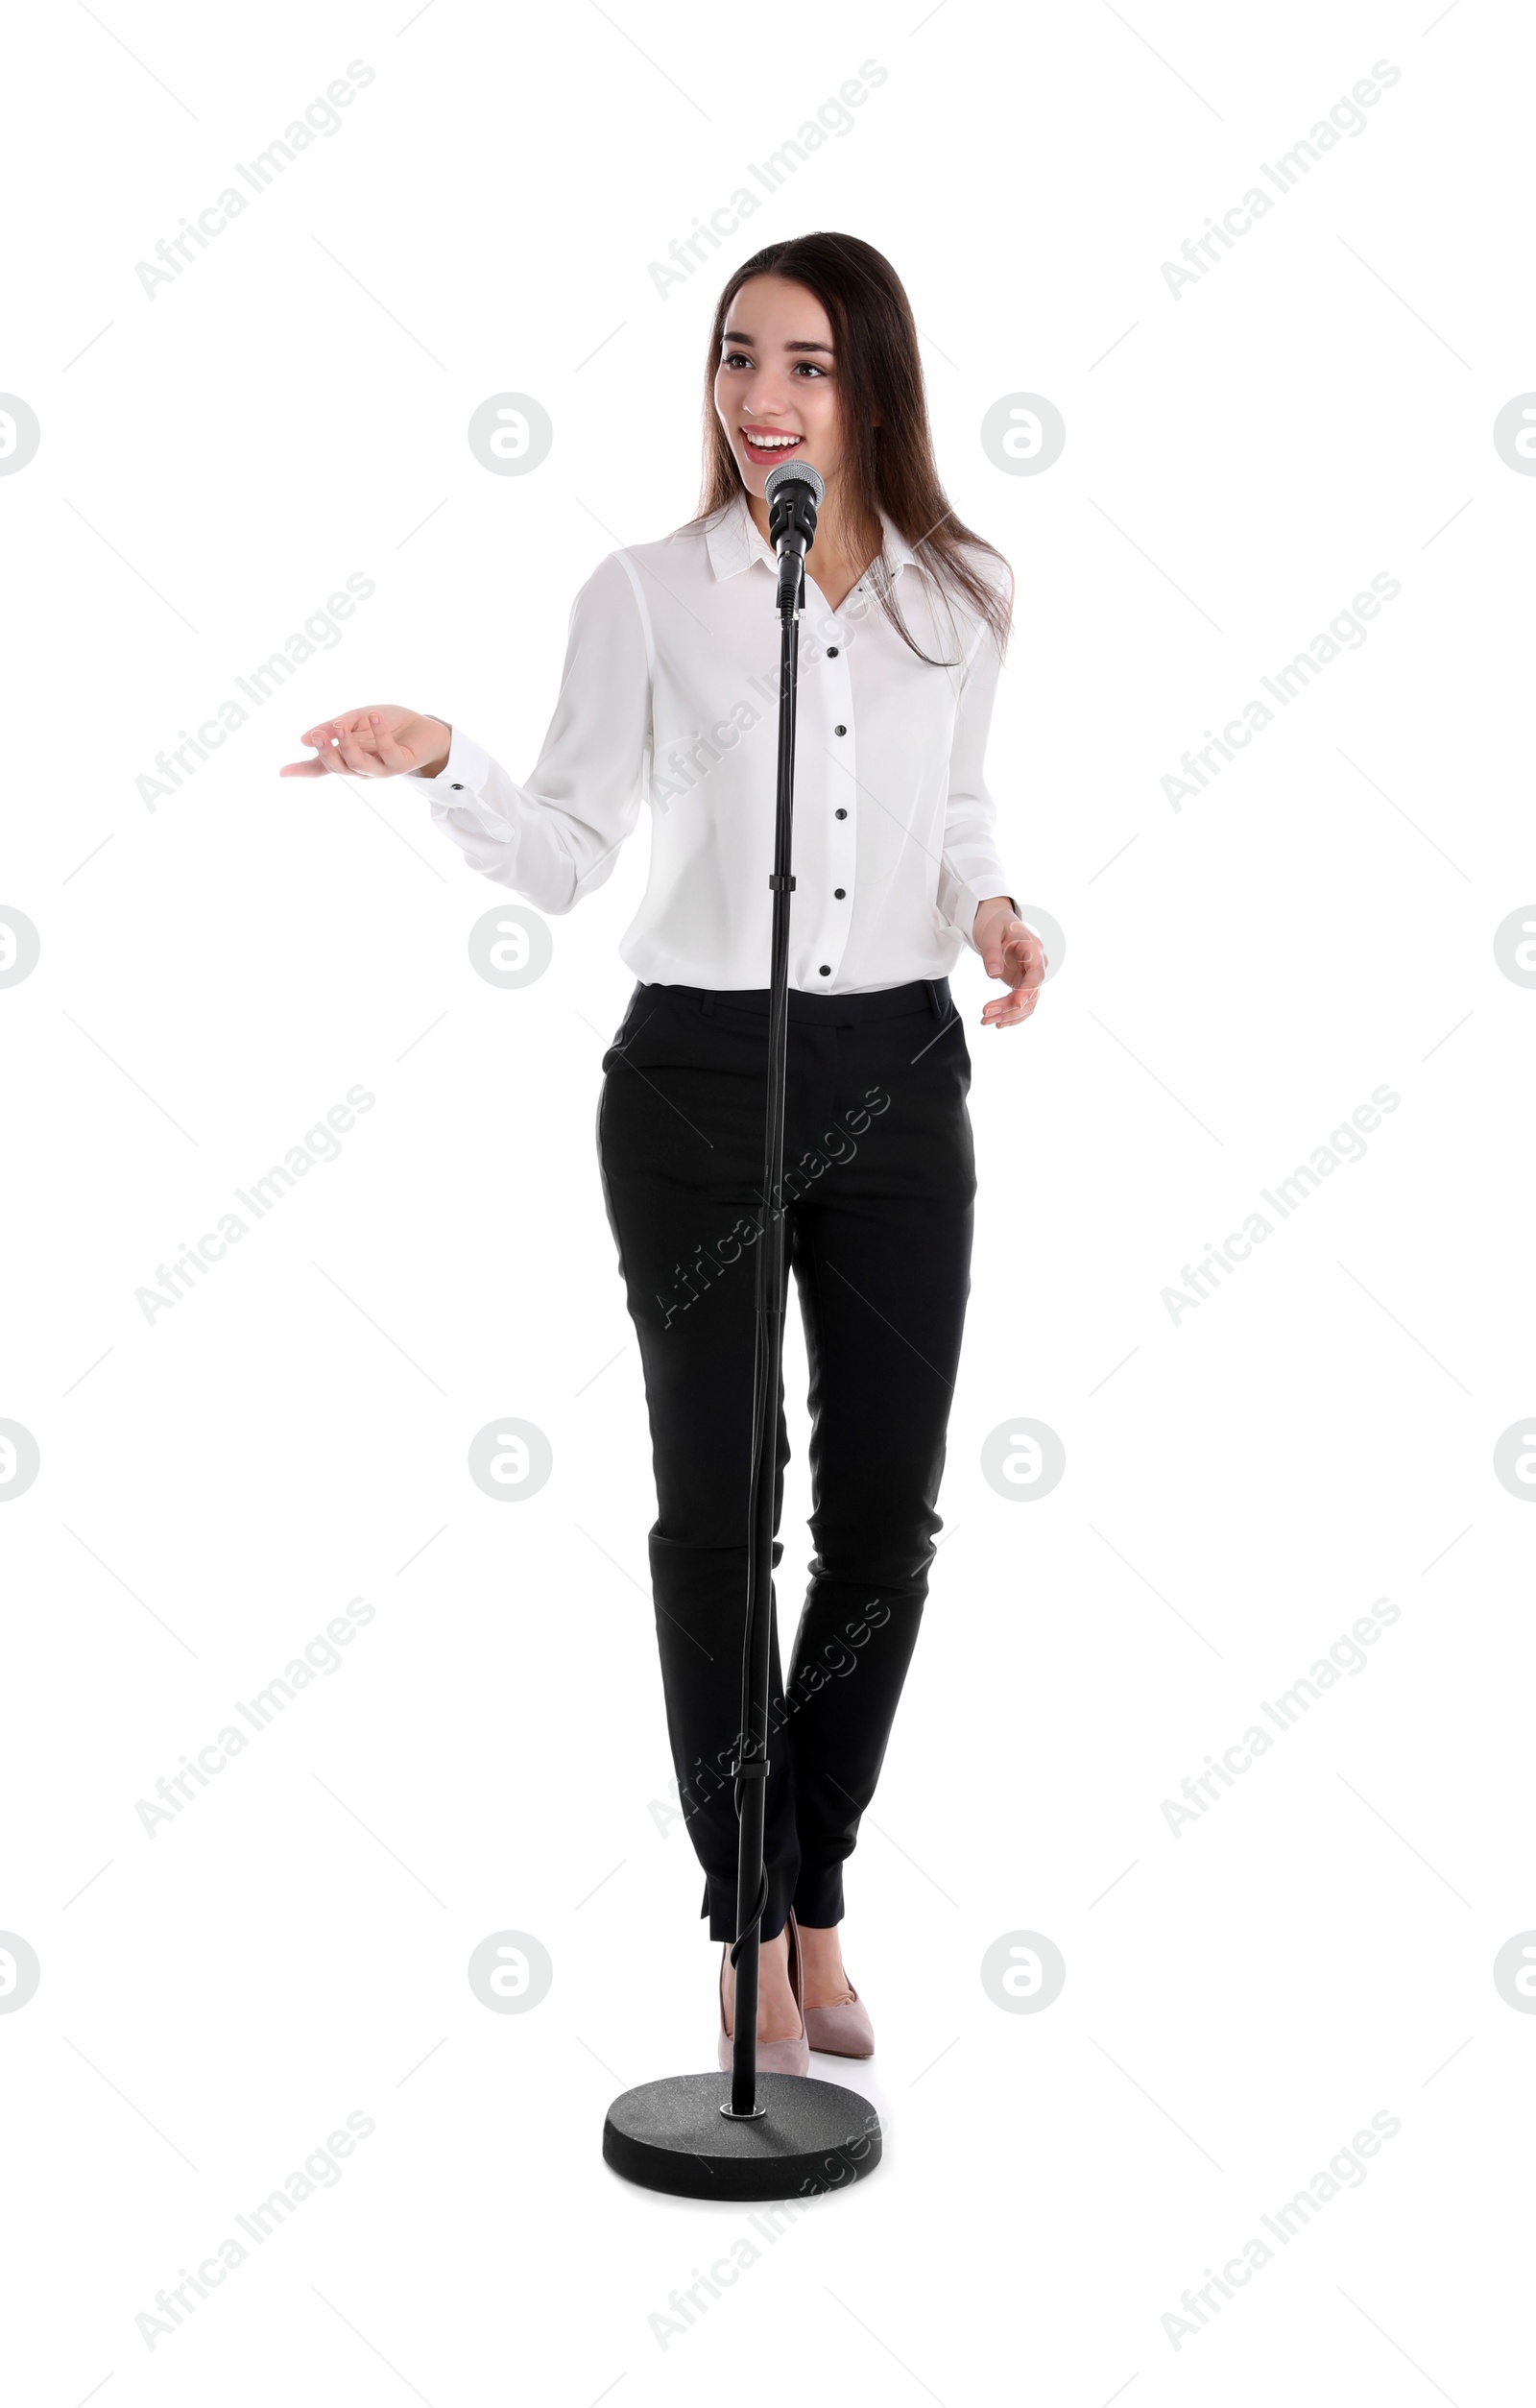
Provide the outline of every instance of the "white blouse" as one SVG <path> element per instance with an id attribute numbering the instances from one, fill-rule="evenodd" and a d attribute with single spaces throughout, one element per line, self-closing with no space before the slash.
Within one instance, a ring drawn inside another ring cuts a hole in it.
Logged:
<path id="1" fill-rule="evenodd" d="M 560 698 L 537 765 L 521 785 L 456 725 L 446 765 L 429 786 L 433 818 L 477 870 L 550 914 L 564 914 L 607 879 L 645 801 L 652 841 L 646 891 L 618 949 L 638 980 L 728 990 L 769 985 L 780 638 L 774 559 L 741 494 L 707 525 L 609 554 L 575 596 Z M 947 974 L 968 944 L 979 902 L 1019 892 L 992 843 L 996 809 L 982 774 L 999 663 L 996 642 L 974 609 L 947 599 L 883 512 L 884 551 L 835 612 L 828 608 L 808 563 L 800 637 L 789 965 L 791 987 L 827 994 L 859 993 Z M 883 573 L 916 643 L 942 666 L 927 666 L 904 644 L 879 607 L 876 583 Z M 1000 563 L 981 552 L 972 555 L 990 584 L 1006 589 Z"/>

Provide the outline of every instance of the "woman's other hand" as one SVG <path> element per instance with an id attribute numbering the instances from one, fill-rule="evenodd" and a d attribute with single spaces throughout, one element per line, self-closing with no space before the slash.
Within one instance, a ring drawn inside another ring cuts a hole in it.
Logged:
<path id="1" fill-rule="evenodd" d="M 452 730 L 444 723 L 394 705 L 359 708 L 312 728 L 300 740 L 314 749 L 316 757 L 283 765 L 278 774 L 285 777 L 314 777 L 331 773 L 379 778 L 413 773 L 435 778 L 447 763 Z"/>
<path id="2" fill-rule="evenodd" d="M 987 899 L 978 907 L 972 928 L 972 939 L 990 976 L 1005 981 L 1010 992 L 986 1003 L 981 1016 L 982 1023 L 1001 1027 L 1021 1022 L 1032 1014 L 1047 965 L 1040 939 L 1016 916 L 1010 897 Z"/>

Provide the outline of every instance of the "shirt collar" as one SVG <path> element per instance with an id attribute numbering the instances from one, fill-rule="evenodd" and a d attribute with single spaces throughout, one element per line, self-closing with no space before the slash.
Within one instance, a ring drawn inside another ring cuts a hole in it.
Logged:
<path id="1" fill-rule="evenodd" d="M 728 579 L 760 561 L 775 567 L 775 555 L 755 522 L 743 492 L 738 492 L 730 504 L 707 526 L 706 541 L 712 569 L 716 580 Z M 903 567 L 917 565 L 915 553 L 883 509 L 878 510 L 882 530 L 882 557 L 888 579 L 892 582 Z"/>

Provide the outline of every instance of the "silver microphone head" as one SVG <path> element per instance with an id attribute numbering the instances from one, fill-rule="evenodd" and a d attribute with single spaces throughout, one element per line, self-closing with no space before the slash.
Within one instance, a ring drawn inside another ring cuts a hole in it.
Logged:
<path id="1" fill-rule="evenodd" d="M 802 484 L 810 488 L 814 503 L 819 512 L 825 496 L 825 485 L 821 474 L 808 463 L 796 461 L 782 464 L 771 470 L 765 482 L 764 493 L 766 500 L 772 505 L 780 489 L 788 484 Z"/>

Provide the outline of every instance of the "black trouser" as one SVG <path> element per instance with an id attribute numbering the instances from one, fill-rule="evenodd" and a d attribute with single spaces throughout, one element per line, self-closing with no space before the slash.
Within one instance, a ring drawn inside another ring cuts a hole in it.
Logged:
<path id="1" fill-rule="evenodd" d="M 781 1930 L 789 1909 L 814 1928 L 842 1919 L 842 1870 L 874 1791 L 920 1624 L 940 1517 L 935 1510 L 968 1292 L 975 1167 L 966 1102 L 972 1071 L 963 1028 L 943 979 L 843 998 L 790 991 L 784 1161 L 785 1253 L 798 1284 L 809 1362 L 814 1557 L 785 1689 L 776 1629 L 772 1654 L 764 1938 Z M 768 994 L 639 984 L 605 1062 L 597 1138 L 605 1198 L 642 1357 L 660 1511 L 649 1539 L 652 1582 L 672 1755 L 688 1829 L 707 1877 L 704 1912 L 717 1940 L 735 1933 L 737 1831 L 729 1769 L 740 1728 L 756 1318 L 756 1230 L 761 1213 Z M 774 1522 L 777 1530 L 789 1448 L 780 1387 Z"/>

